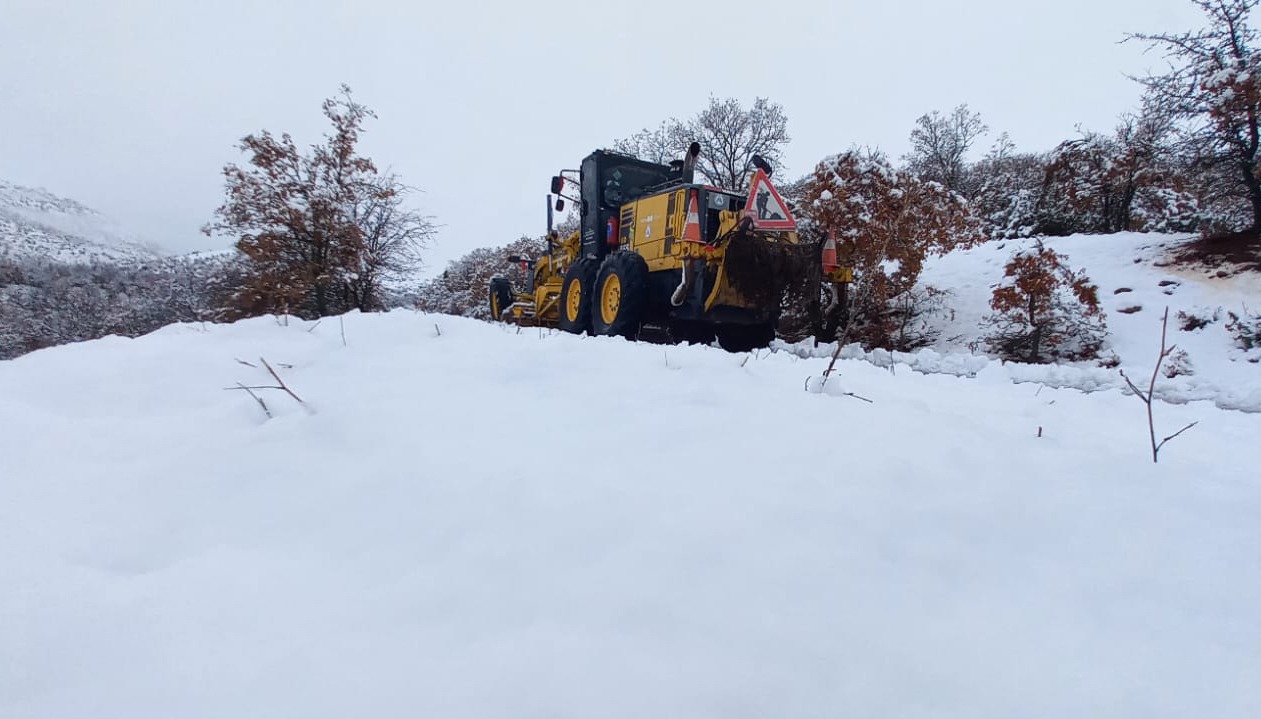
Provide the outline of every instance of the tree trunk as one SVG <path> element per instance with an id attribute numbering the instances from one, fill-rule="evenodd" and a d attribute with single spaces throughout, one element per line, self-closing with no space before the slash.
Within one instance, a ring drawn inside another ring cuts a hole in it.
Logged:
<path id="1" fill-rule="evenodd" d="M 1028 312 L 1029 320 L 1032 330 L 1030 338 L 1030 356 L 1029 358 L 1031 363 L 1038 363 L 1039 359 L 1039 349 L 1042 331 L 1042 327 L 1036 320 L 1035 312 L 1036 310 L 1036 302 L 1033 296 L 1030 296 Z"/>
<path id="2" fill-rule="evenodd" d="M 314 286 L 314 295 L 317 317 L 323 317 L 328 315 L 327 287 L 323 281 L 317 280 Z"/>
<path id="3" fill-rule="evenodd" d="M 1241 165 L 1244 183 L 1247 188 L 1249 200 L 1252 206 L 1253 219 L 1252 230 L 1261 230 L 1261 181 L 1257 177 L 1254 170 L 1255 162 L 1246 159 Z"/>

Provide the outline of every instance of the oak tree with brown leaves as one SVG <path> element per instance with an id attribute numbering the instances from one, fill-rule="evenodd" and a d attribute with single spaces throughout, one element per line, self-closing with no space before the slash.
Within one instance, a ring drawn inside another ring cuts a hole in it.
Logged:
<path id="1" fill-rule="evenodd" d="M 906 302 L 898 302 L 914 289 L 926 258 L 980 241 L 978 222 L 973 218 L 963 197 L 936 182 L 922 180 L 913 173 L 894 168 L 880 152 L 852 150 L 821 161 L 801 191 L 800 213 L 816 231 L 835 234 L 840 263 L 855 269 L 855 281 L 848 336 L 869 346 L 904 349 L 898 339 L 908 310 Z"/>
<path id="2" fill-rule="evenodd" d="M 1005 359 L 1036 363 L 1049 362 L 1059 358 L 1072 360 L 1096 358 L 1106 335 L 1106 324 L 1098 296 L 1098 289 L 1082 271 L 1073 271 L 1064 256 L 1047 247 L 1039 239 L 1031 247 L 1015 252 L 1004 269 L 1005 281 L 993 290 L 990 306 L 995 312 L 986 320 L 992 329 L 986 339 L 992 349 Z"/>
<path id="3" fill-rule="evenodd" d="M 323 113 L 333 127 L 322 142 L 302 153 L 289 133 L 277 137 L 267 131 L 244 137 L 238 148 L 249 156 L 245 168 L 229 162 L 223 170 L 227 197 L 203 231 L 236 238 L 236 247 L 248 260 L 244 286 L 235 299 L 235 310 L 241 317 L 275 312 L 313 318 L 358 309 L 364 311 L 381 309 L 381 281 L 419 263 L 418 252 L 434 232 L 431 221 L 403 205 L 408 189 L 393 174 L 380 174 L 372 160 L 359 154 L 356 148 L 364 121 L 376 115 L 352 98 L 350 89 L 343 84 L 340 94 L 323 102 Z"/>
<path id="4" fill-rule="evenodd" d="M 1062 143 L 1050 153 L 1039 203 L 1039 231 L 1049 234 L 1108 233 L 1127 231 L 1187 231 L 1195 229 L 1199 216 L 1198 200 L 1187 189 L 1187 177 L 1173 146 L 1174 124 L 1172 118 L 1149 99 L 1139 113 L 1124 115 L 1113 135 L 1084 131 L 1080 137 Z"/>

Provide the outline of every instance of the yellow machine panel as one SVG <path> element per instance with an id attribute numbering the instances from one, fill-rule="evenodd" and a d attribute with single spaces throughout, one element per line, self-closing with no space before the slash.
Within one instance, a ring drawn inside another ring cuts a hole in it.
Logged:
<path id="1" fill-rule="evenodd" d="M 621 209 L 620 222 L 621 229 L 620 236 L 624 247 L 640 254 L 646 261 L 649 271 L 675 269 L 680 266 L 675 245 L 680 240 L 686 213 L 686 189 L 648 197 L 625 205 Z"/>

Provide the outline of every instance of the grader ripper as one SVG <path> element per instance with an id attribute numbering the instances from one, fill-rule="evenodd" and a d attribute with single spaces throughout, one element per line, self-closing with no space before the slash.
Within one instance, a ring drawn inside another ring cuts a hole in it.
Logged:
<path id="1" fill-rule="evenodd" d="M 800 242 L 790 210 L 770 182 L 771 167 L 757 157 L 748 195 L 694 182 L 699 145 L 693 142 L 684 160 L 661 165 L 600 149 L 583 160 L 580 171 L 567 170 L 552 178 L 552 193 L 558 196 L 555 205 L 548 199 L 548 253 L 536 259 L 508 257 L 528 270 L 530 286 L 516 293 L 507 279 L 498 276 L 490 281 L 489 302 L 492 317 L 521 325 L 558 327 L 569 332 L 637 338 L 645 326 L 664 328 L 675 341 L 717 341 L 728 350 L 741 351 L 767 345 L 774 337 L 786 284 L 809 285 L 799 296 L 813 296 L 816 315 L 833 318 L 843 309 L 846 285 L 852 281 L 852 270 L 838 266 L 833 242 L 809 248 Z M 552 228 L 552 209 L 563 210 L 567 199 L 579 209 L 579 230 L 562 239 Z M 568 191 L 575 184 L 577 197 Z"/>

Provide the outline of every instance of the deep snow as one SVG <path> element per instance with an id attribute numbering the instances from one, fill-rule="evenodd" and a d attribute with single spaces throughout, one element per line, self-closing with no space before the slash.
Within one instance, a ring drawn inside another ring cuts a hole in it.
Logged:
<path id="1" fill-rule="evenodd" d="M 713 348 L 667 347 L 515 329 L 461 319 L 398 312 L 345 318 L 312 323 L 253 320 L 229 326 L 175 326 L 136 340 L 114 338 L 40 351 L 0 365 L 0 715 L 6 719 L 185 717 L 927 717 L 1253 717 L 1261 715 L 1261 445 L 1261 415 L 1225 411 L 1206 401 L 1156 407 L 1161 430 L 1201 422 L 1149 461 L 1142 404 L 1116 390 L 1085 393 L 1012 382 L 1009 366 L 978 364 L 972 378 L 886 370 L 861 360 L 845 360 L 822 394 L 804 391 L 827 363 L 782 352 L 735 356 Z M 274 390 L 260 390 L 274 418 L 232 385 L 271 383 L 258 358 L 266 357 L 309 408 Z"/>

